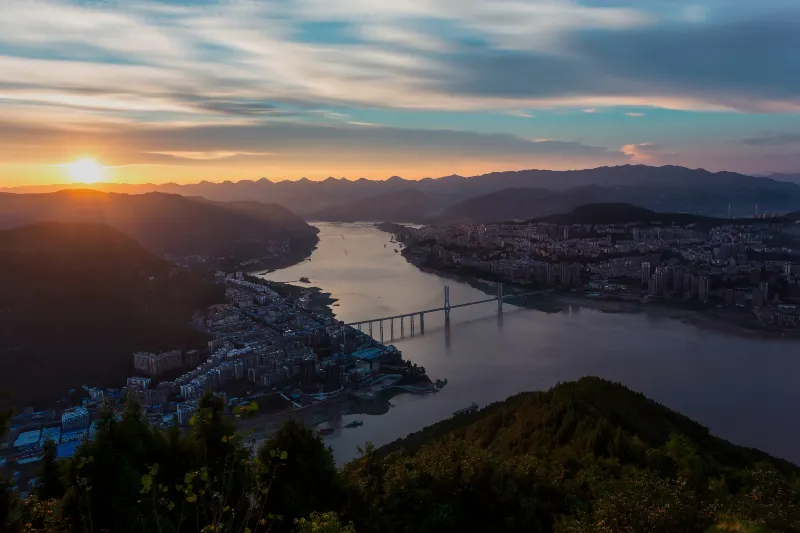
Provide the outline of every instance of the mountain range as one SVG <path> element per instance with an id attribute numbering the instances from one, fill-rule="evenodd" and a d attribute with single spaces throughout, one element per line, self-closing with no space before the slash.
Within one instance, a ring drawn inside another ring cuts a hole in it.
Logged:
<path id="1" fill-rule="evenodd" d="M 285 256 L 306 256 L 317 242 L 316 230 L 286 208 L 275 204 L 265 204 L 253 201 L 220 202 L 202 198 L 163 193 L 128 194 L 108 193 L 91 190 L 65 190 L 53 193 L 35 194 L 0 194 L 0 230 L 39 222 L 92 223 L 106 224 L 127 234 L 157 255 L 200 255 L 217 258 L 233 258 L 239 261 L 267 256 L 278 251 Z"/>
<path id="2" fill-rule="evenodd" d="M 281 205 L 308 220 L 373 220 L 403 222 L 450 222 L 464 220 L 481 221 L 537 217 L 567 211 L 584 203 L 613 202 L 631 203 L 657 211 L 685 212 L 713 216 L 751 216 L 755 211 L 786 212 L 800 208 L 800 184 L 766 177 L 749 176 L 732 172 L 717 172 L 673 166 L 626 165 L 573 171 L 530 170 L 499 172 L 470 177 L 452 175 L 435 179 L 407 180 L 397 176 L 381 181 L 364 179 L 352 180 L 331 178 L 321 181 L 301 180 L 273 182 L 267 179 L 215 183 L 207 182 L 181 185 L 170 183 L 160 185 L 100 184 L 91 187 L 105 192 L 139 194 L 157 192 L 204 198 L 217 202 L 252 201 Z M 8 189 L 7 192 L 50 192 L 65 185 Z"/>
<path id="3" fill-rule="evenodd" d="M 189 325 L 193 312 L 224 299 L 224 288 L 198 275 L 183 271 L 145 249 L 131 237 L 105 224 L 62 223 L 44 222 L 0 232 L 0 390 L 13 391 L 12 402 L 16 405 L 48 405 L 66 393 L 65 385 L 93 384 L 118 388 L 133 370 L 133 352 L 141 350 L 157 351 L 203 346 L 207 339 Z"/>

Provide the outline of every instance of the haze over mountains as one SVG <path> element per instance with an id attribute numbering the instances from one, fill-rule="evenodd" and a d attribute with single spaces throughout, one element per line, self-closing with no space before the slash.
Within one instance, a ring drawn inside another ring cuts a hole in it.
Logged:
<path id="1" fill-rule="evenodd" d="M 790 182 L 729 172 L 711 172 L 674 166 L 625 165 L 574 171 L 529 170 L 492 173 L 468 178 L 454 175 L 436 179 L 406 180 L 396 176 L 384 181 L 361 179 L 353 180 L 331 178 L 317 182 L 306 180 L 273 182 L 266 179 L 216 183 L 204 182 L 186 185 L 168 184 L 157 185 L 103 184 L 94 187 L 109 192 L 132 193 L 161 192 L 201 197 L 216 201 L 258 201 L 278 204 L 309 220 L 351 221 L 358 220 L 381 220 L 399 222 L 425 222 L 486 221 L 534 217 L 568 211 L 582 204 L 602 202 L 626 202 L 658 211 L 684 212 L 716 216 L 727 216 L 729 207 L 734 216 L 754 215 L 757 204 L 760 211 L 781 212 L 796 210 L 800 205 L 800 185 Z M 48 188 L 17 188 L 13 192 L 41 192 L 64 186 L 53 186 Z"/>
<path id="2" fill-rule="evenodd" d="M 288 248 L 288 254 L 307 255 L 316 242 L 316 230 L 283 206 L 249 201 L 221 202 L 200 198 L 191 198 L 175 194 L 151 193 L 136 195 L 109 193 L 87 190 L 78 190 L 39 194 L 0 194 L 0 230 L 39 222 L 92 223 L 106 224 L 127 234 L 151 251 L 159 255 L 201 255 L 211 257 L 233 257 L 240 260 L 261 257 L 273 252 L 277 248 Z"/>

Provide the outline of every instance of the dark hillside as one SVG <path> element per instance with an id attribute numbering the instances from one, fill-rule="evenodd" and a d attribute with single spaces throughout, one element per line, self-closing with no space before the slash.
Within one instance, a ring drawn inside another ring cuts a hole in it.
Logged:
<path id="1" fill-rule="evenodd" d="M 171 264 L 154 256 L 131 238 L 105 225 L 42 223 L 0 232 L 0 388 L 10 391 L 15 404 L 47 403 L 63 395 L 66 389 L 92 383 L 107 386 L 122 386 L 122 380 L 133 372 L 132 353 L 140 349 L 159 350 L 204 343 L 205 338 L 189 326 L 189 321 L 196 310 L 222 300 L 222 288 L 195 275 L 178 270 Z"/>

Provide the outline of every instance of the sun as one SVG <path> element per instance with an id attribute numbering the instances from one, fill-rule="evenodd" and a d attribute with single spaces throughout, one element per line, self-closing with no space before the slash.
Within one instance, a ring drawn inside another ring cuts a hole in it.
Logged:
<path id="1" fill-rule="evenodd" d="M 105 177 L 105 168 L 94 160 L 89 158 L 85 158 L 66 165 L 70 177 L 76 182 L 88 184 L 93 184 L 101 182 Z"/>

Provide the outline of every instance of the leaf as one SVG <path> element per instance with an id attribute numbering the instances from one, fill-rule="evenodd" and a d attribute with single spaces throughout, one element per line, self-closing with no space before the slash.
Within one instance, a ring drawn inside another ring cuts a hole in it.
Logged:
<path id="1" fill-rule="evenodd" d="M 197 496 L 193 494 L 187 497 L 186 500 L 189 503 L 195 503 L 197 500 Z"/>
<path id="2" fill-rule="evenodd" d="M 288 454 L 286 451 L 282 451 L 280 455 L 280 459 L 282 460 L 286 460 L 288 458 Z"/>
<path id="3" fill-rule="evenodd" d="M 244 533 L 251 533 L 251 529 L 249 527 L 245 527 L 244 529 Z"/>
<path id="4" fill-rule="evenodd" d="M 172 501 L 170 501 L 168 505 L 168 510 L 171 511 L 175 508 L 175 503 Z"/>

